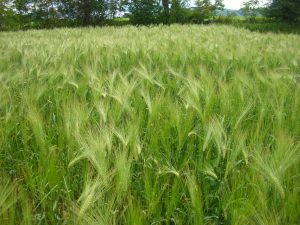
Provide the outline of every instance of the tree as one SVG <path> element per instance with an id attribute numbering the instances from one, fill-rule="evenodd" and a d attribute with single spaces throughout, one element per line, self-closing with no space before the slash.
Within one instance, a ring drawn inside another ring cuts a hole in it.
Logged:
<path id="1" fill-rule="evenodd" d="M 243 15 L 251 21 L 254 21 L 255 19 L 255 17 L 257 17 L 259 13 L 259 1 L 257 0 L 249 0 L 245 2 L 244 1 L 243 5 L 242 9 L 241 9 L 243 13 Z"/>
<path id="2" fill-rule="evenodd" d="M 58 0 L 58 12 L 60 13 L 61 17 L 72 21 L 78 18 L 78 5 L 77 7 L 78 2 L 73 0 Z"/>
<path id="3" fill-rule="evenodd" d="M 218 8 L 222 7 L 223 3 L 223 1 L 222 0 L 214 2 L 216 3 L 214 4 L 212 4 L 210 0 L 197 0 L 196 2 L 196 6 L 194 10 L 193 17 L 193 21 L 197 23 L 201 23 L 214 17 L 215 13 L 217 9 Z"/>
<path id="4" fill-rule="evenodd" d="M 272 0 L 272 1 L 269 7 L 268 6 L 267 15 L 271 17 L 272 17 L 289 22 L 294 22 L 300 18 L 300 0 Z"/>
<path id="5" fill-rule="evenodd" d="M 215 0 L 213 11 L 213 16 L 215 17 L 217 14 L 217 10 L 219 10 L 219 11 L 223 10 L 225 6 L 223 0 Z"/>
<path id="6" fill-rule="evenodd" d="M 172 23 L 182 23 L 187 22 L 188 18 L 188 11 L 186 7 L 188 6 L 188 0 L 162 0 L 163 9 L 162 18 L 162 22 L 167 24 Z"/>
<path id="7" fill-rule="evenodd" d="M 80 20 L 83 25 L 94 25 L 99 24 L 105 20 L 106 19 L 115 15 L 118 8 L 119 1 L 115 0 L 110 0 L 112 1 L 106 0 L 77 0 L 76 5 L 76 11 L 78 14 L 79 22 Z"/>
<path id="8" fill-rule="evenodd" d="M 223 0 L 215 0 L 215 1 L 214 5 L 216 10 L 220 10 L 224 9 L 225 6 Z"/>
<path id="9" fill-rule="evenodd" d="M 13 2 L 14 8 L 15 8 L 17 13 L 20 15 L 22 15 L 28 13 L 28 4 L 31 2 L 28 0 L 14 0 Z"/>
<path id="10" fill-rule="evenodd" d="M 171 5 L 169 18 L 169 22 L 172 23 L 183 23 L 188 22 L 188 8 L 187 10 L 188 2 L 185 0 L 171 0 Z"/>
<path id="11" fill-rule="evenodd" d="M 15 20 L 14 13 L 11 7 L 8 6 L 11 5 L 11 1 L 7 0 L 0 0 L 0 30 L 7 30 L 10 26 L 14 26 Z"/>
<path id="12" fill-rule="evenodd" d="M 169 0 L 162 0 L 163 10 L 163 15 L 164 21 L 162 22 L 169 23 L 170 12 L 169 7 Z"/>
<path id="13" fill-rule="evenodd" d="M 122 11 L 122 5 L 120 0 L 107 0 L 107 7 L 106 12 L 107 10 L 106 17 L 106 18 L 111 19 L 115 18 L 115 16 L 116 16 L 118 12 Z"/>
<path id="14" fill-rule="evenodd" d="M 131 0 L 125 4 L 129 5 L 128 6 L 129 11 L 131 14 L 130 19 L 133 24 L 141 24 L 145 25 L 159 22 L 159 18 L 161 10 L 161 6 L 157 0 Z"/>
<path id="15" fill-rule="evenodd" d="M 3 30 L 5 26 L 6 12 L 7 8 L 6 7 L 6 2 L 4 0 L 0 0 L 0 30 Z"/>

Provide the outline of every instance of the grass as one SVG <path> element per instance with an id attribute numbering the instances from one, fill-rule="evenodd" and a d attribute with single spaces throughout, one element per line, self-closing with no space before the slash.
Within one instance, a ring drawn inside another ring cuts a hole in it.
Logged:
<path id="1" fill-rule="evenodd" d="M 93 225 L 138 224 L 208 224 L 262 224 L 267 225 L 300 224 L 300 88 L 299 84 L 300 68 L 300 36 L 283 34 L 262 34 L 227 26 L 173 25 L 169 26 L 106 28 L 57 29 L 49 31 L 33 31 L 0 33 L 0 223 L 5 225 L 22 224 L 88 224 Z"/>

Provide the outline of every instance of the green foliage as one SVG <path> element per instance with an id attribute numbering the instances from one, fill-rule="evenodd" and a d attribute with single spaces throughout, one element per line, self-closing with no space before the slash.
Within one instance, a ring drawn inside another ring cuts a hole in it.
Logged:
<path id="1" fill-rule="evenodd" d="M 285 33 L 296 34 L 300 34 L 300 27 L 298 23 L 294 23 L 280 22 L 260 17 L 255 18 L 255 22 L 245 19 L 238 17 L 231 17 L 227 16 L 225 17 L 218 17 L 215 21 L 216 23 L 221 24 L 226 24 L 234 26 L 240 28 L 244 28 L 254 32 L 259 32 L 266 33 L 270 32 L 275 33 Z"/>
<path id="2" fill-rule="evenodd" d="M 215 1 L 214 5 L 210 0 L 197 0 L 196 3 L 196 7 L 193 9 L 191 17 L 192 22 L 197 23 L 202 23 L 206 21 L 211 20 L 216 14 L 216 10 L 220 10 L 224 7 L 223 2 L 222 0 Z"/>
<path id="3" fill-rule="evenodd" d="M 1 0 L 0 5 L 1 18 L 0 30 L 10 30 L 34 28 L 49 28 L 65 26 L 77 26 L 81 25 L 85 26 L 92 25 L 98 25 L 102 24 L 109 19 L 113 19 L 121 8 L 121 1 L 117 0 L 80 0 L 76 1 L 70 0 L 17 0 L 11 1 L 5 0 Z"/>
<path id="4" fill-rule="evenodd" d="M 130 14 L 130 19 L 133 24 L 141 24 L 145 25 L 150 24 L 157 23 L 159 22 L 159 18 L 161 11 L 161 6 L 160 6 L 158 1 L 156 0 L 133 0 L 127 3 Z"/>
<path id="5" fill-rule="evenodd" d="M 217 0 L 213 5 L 209 0 L 197 3 L 198 7 L 193 10 L 189 9 L 188 0 L 109 0 L 79 0 L 75 1 L 71 0 L 16 0 L 12 1 L 6 0 L 1 0 L 0 9 L 1 15 L 0 30 L 39 29 L 44 28 L 67 27 L 97 25 L 120 25 L 120 22 L 114 23 L 115 17 L 125 13 L 132 24 L 136 24 L 145 25 L 162 23 L 166 24 L 177 23 L 202 23 L 213 18 L 216 14 L 216 10 L 221 10 L 224 6 L 222 0 Z"/>
<path id="6" fill-rule="evenodd" d="M 190 7 L 188 0 L 75 0 L 0 0 L 0 31 L 36 29 L 62 27 L 94 26 L 113 25 L 118 26 L 130 23 L 135 25 L 166 24 L 179 23 L 183 24 L 192 23 L 196 23 L 200 24 L 224 21 L 226 23 L 236 24 L 234 15 L 229 15 L 225 18 L 218 16 L 218 12 L 224 9 L 223 0 L 218 0 L 214 1 L 208 0 L 199 0 L 195 1 L 196 7 Z M 278 19 L 283 20 L 287 23 L 288 27 L 295 26 L 290 24 L 299 21 L 300 3 L 296 0 L 275 0 L 268 6 L 261 7 L 258 0 L 249 0 L 244 3 L 242 10 L 245 17 L 250 23 L 248 27 L 270 27 L 268 23 L 264 26 L 256 24 L 261 16 L 271 17 L 271 20 L 277 21 L 281 30 L 286 30 L 290 28 L 282 29 Z M 122 16 L 125 18 L 130 18 L 129 22 L 120 21 L 115 19 Z"/>
<path id="7" fill-rule="evenodd" d="M 8 0 L 0 0 L 0 31 L 5 29 L 10 26 L 12 26 L 15 22 L 14 14 L 12 10 L 9 9 L 8 4 Z"/>
<path id="8" fill-rule="evenodd" d="M 299 83 L 300 63 L 300 37 L 296 35 L 263 34 L 223 25 L 170 25 L 172 26 L 87 28 L 16 32 L 3 32 L 0 36 L 0 174 L 0 224 L 85 224 L 177 224 L 181 225 L 192 224 L 297 224 L 300 219 L 299 203 L 300 169 L 300 87 Z"/>
<path id="9" fill-rule="evenodd" d="M 249 22 L 233 23 L 232 25 L 245 28 L 251 31 L 260 32 L 264 32 L 281 33 L 300 34 L 300 28 L 299 24 L 295 24 L 291 23 L 281 22 L 267 21 L 257 22 L 258 19 L 257 18 L 255 23 Z"/>
<path id="10" fill-rule="evenodd" d="M 279 19 L 284 20 L 290 22 L 294 22 L 300 18 L 300 1 L 298 0 L 272 0 L 268 12 L 267 12 L 269 16 Z"/>
<path id="11" fill-rule="evenodd" d="M 259 1 L 257 0 L 248 0 L 244 2 L 243 5 L 242 9 L 243 15 L 251 21 L 254 22 L 256 17 L 259 15 Z"/>
<path id="12" fill-rule="evenodd" d="M 169 20 L 170 23 L 183 23 L 188 22 L 187 13 L 187 9 L 185 8 L 187 3 L 179 0 L 172 0 L 171 3 L 170 15 L 168 16 L 170 17 Z"/>
<path id="13" fill-rule="evenodd" d="M 105 17 L 106 3 L 104 0 L 79 0 L 80 1 L 77 1 L 76 9 L 77 7 L 78 17 L 79 19 L 83 25 L 90 25 L 99 23 L 99 21 L 103 21 Z"/>
<path id="14" fill-rule="evenodd" d="M 166 23 L 164 24 L 177 23 L 185 23 L 189 22 L 189 10 L 185 8 L 187 3 L 181 0 L 173 0 L 169 2 L 165 3 L 169 7 L 161 6 L 159 1 L 139 0 L 134 0 L 126 3 L 129 10 L 131 22 L 134 24 L 145 24 L 143 25 L 151 24 Z"/>

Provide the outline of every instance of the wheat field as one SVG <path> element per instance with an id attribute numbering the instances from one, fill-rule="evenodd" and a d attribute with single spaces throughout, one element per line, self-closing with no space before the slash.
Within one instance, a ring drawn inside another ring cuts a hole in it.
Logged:
<path id="1" fill-rule="evenodd" d="M 58 224 L 93 225 L 185 225 L 189 224 L 226 225 L 267 225 L 300 225 L 300 35 L 262 34 L 228 26 L 171 25 L 173 26 L 82 28 L 0 33 L 0 225 Z"/>

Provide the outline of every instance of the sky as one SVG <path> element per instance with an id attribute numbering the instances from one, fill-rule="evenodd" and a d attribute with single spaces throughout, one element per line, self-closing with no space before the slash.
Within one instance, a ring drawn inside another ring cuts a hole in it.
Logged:
<path id="1" fill-rule="evenodd" d="M 225 8 L 232 9 L 240 9 L 244 0 L 224 0 Z"/>
<path id="2" fill-rule="evenodd" d="M 246 0 L 224 0 L 224 2 L 225 8 L 230 9 L 239 9 L 241 8 L 243 3 Z M 259 1 L 260 5 L 263 5 L 269 1 L 267 0 L 261 0 Z"/>

